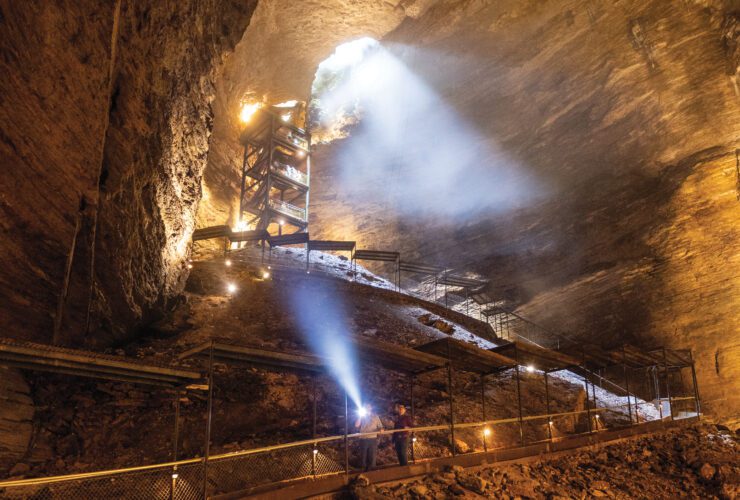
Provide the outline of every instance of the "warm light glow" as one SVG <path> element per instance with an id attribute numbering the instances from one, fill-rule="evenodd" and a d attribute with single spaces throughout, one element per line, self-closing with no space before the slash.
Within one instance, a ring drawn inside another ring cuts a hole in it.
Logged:
<path id="1" fill-rule="evenodd" d="M 597 414 L 596 416 L 595 414 L 595 418 L 598 419 L 601 417 Z"/>
<path id="2" fill-rule="evenodd" d="M 268 267 L 268 270 L 271 270 L 271 266 L 268 265 L 267 269 Z"/>
<path id="3" fill-rule="evenodd" d="M 263 279 L 268 279 L 270 277 L 270 273 L 266 271 L 262 274 Z"/>
<path id="4" fill-rule="evenodd" d="M 233 293 L 236 292 L 237 288 L 235 284 L 231 283 L 230 282 L 227 286 L 227 290 L 229 293 Z"/>
<path id="5" fill-rule="evenodd" d="M 302 150 L 298 150 L 296 154 L 297 157 L 300 158 L 304 158 L 306 156 L 306 152 Z"/>
<path id="6" fill-rule="evenodd" d="M 313 450 L 313 454 L 315 455 L 318 454 L 318 449 L 314 448 Z"/>
<path id="7" fill-rule="evenodd" d="M 284 122 L 289 122 L 292 116 L 292 113 L 286 113 L 282 115 L 281 116 L 281 120 Z"/>
<path id="8" fill-rule="evenodd" d="M 533 365 L 529 365 L 526 367 L 526 371 L 530 373 L 534 372 L 535 370 L 534 366 Z"/>
<path id="9" fill-rule="evenodd" d="M 278 222 L 279 225 L 282 226 L 286 223 L 285 222 L 283 219 L 280 219 Z"/>
<path id="10" fill-rule="evenodd" d="M 232 261 L 230 259 L 226 259 L 225 261 L 225 265 L 228 267 L 230 267 L 232 265 Z"/>
<path id="11" fill-rule="evenodd" d="M 190 269 L 194 268 L 193 267 L 193 265 L 191 264 L 187 264 L 187 268 Z"/>
<path id="12" fill-rule="evenodd" d="M 416 442 L 417 440 L 416 436 L 415 438 L 414 436 L 412 439 L 412 442 Z"/>
<path id="13" fill-rule="evenodd" d="M 553 425 L 553 421 L 551 419 L 548 423 L 549 425 Z"/>
<path id="14" fill-rule="evenodd" d="M 261 103 L 245 103 L 242 107 L 240 114 L 240 118 L 243 123 L 248 123 L 253 115 L 261 108 Z"/>
<path id="15" fill-rule="evenodd" d="M 281 108 L 291 108 L 295 107 L 298 103 L 298 101 L 296 100 L 290 100 L 274 105 L 274 107 Z"/>
<path id="16" fill-rule="evenodd" d="M 172 479 L 176 479 L 180 476 L 176 473 L 173 473 L 172 475 Z"/>
<path id="17" fill-rule="evenodd" d="M 490 428 L 487 427 L 483 429 L 483 433 L 486 437 L 490 435 L 491 433 L 491 432 Z"/>
<path id="18" fill-rule="evenodd" d="M 367 415 L 367 411 L 366 408 L 362 407 L 359 407 L 357 411 L 359 417 L 364 417 Z"/>

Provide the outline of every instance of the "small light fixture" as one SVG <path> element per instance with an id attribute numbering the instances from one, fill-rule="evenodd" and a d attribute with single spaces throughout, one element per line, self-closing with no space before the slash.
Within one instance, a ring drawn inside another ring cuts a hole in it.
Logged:
<path id="1" fill-rule="evenodd" d="M 596 416 L 595 414 L 595 418 L 598 419 L 601 417 L 597 414 Z"/>
<path id="2" fill-rule="evenodd" d="M 286 223 L 285 222 L 283 219 L 280 219 L 278 222 L 279 225 L 282 226 Z"/>
<path id="3" fill-rule="evenodd" d="M 179 477 L 178 473 L 173 473 L 172 475 L 172 479 L 177 479 Z"/>
<path id="4" fill-rule="evenodd" d="M 268 270 L 271 270 L 271 266 L 269 264 L 267 267 Z"/>
<path id="5" fill-rule="evenodd" d="M 551 419 L 550 421 L 549 419 L 548 423 L 551 427 L 553 425 L 553 421 Z"/>
<path id="6" fill-rule="evenodd" d="M 264 271 L 262 275 L 263 279 L 269 279 L 270 275 L 270 273 L 266 271 Z"/>
<path id="7" fill-rule="evenodd" d="M 280 116 L 283 122 L 289 122 L 291 118 L 292 114 L 290 113 L 286 113 Z"/>
<path id="8" fill-rule="evenodd" d="M 232 265 L 232 261 L 230 259 L 226 259 L 225 262 L 224 262 L 227 267 L 230 267 Z"/>
<path id="9" fill-rule="evenodd" d="M 535 370 L 534 366 L 533 365 L 529 365 L 526 367 L 526 371 L 530 373 L 534 372 Z"/>
<path id="10" fill-rule="evenodd" d="M 367 411 L 363 406 L 359 407 L 357 412 L 359 417 L 364 417 L 367 415 Z"/>
<path id="11" fill-rule="evenodd" d="M 189 263 L 187 265 L 187 269 L 192 269 L 193 267 L 193 265 Z"/>
<path id="12" fill-rule="evenodd" d="M 306 271 L 306 274 L 310 274 L 310 271 Z"/>
<path id="13" fill-rule="evenodd" d="M 298 150 L 296 154 L 297 157 L 300 158 L 304 158 L 306 156 L 306 152 L 302 150 Z"/>
<path id="14" fill-rule="evenodd" d="M 227 286 L 227 289 L 228 293 L 232 293 L 236 292 L 237 288 L 235 284 L 231 283 L 230 282 Z"/>
<path id="15" fill-rule="evenodd" d="M 415 438 L 414 436 L 412 439 L 412 442 L 416 442 L 417 440 L 416 436 Z"/>
<path id="16" fill-rule="evenodd" d="M 487 427 L 486 426 L 483 430 L 483 435 L 487 437 L 488 436 L 491 434 L 491 429 Z"/>
<path id="17" fill-rule="evenodd" d="M 315 455 L 318 454 L 318 449 L 314 448 L 313 450 L 313 454 Z"/>

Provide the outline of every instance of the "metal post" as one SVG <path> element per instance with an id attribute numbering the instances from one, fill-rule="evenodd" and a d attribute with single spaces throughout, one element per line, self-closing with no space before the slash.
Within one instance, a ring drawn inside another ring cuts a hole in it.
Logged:
<path id="1" fill-rule="evenodd" d="M 666 350 L 664 346 L 663 351 L 663 355 L 665 378 L 666 392 L 668 400 L 669 405 L 670 419 L 672 420 L 674 419 L 673 412 L 671 396 L 669 382 L 669 376 L 667 360 Z"/>
<path id="2" fill-rule="evenodd" d="M 700 419 L 701 411 L 700 401 L 696 374 L 692 351 L 689 351 L 691 366 L 692 380 L 693 384 L 695 405 L 695 410 L 697 414 L 697 419 Z"/>
<path id="3" fill-rule="evenodd" d="M 518 416 L 519 424 L 520 440 L 521 446 L 525 446 L 523 427 L 523 420 L 521 400 L 520 379 L 520 374 L 518 360 L 517 358 L 516 372 L 515 370 L 516 376 L 517 398 L 518 406 Z M 515 350 L 516 353 L 516 347 Z"/>
<path id="4" fill-rule="evenodd" d="M 173 443 L 173 452 L 172 461 L 176 462 L 178 459 L 179 430 L 180 412 L 180 395 L 179 391 L 176 392 L 175 411 L 175 421 Z"/>
<path id="5" fill-rule="evenodd" d="M 317 390 L 316 377 L 315 375 L 311 377 L 312 385 L 312 438 L 316 440 L 317 422 Z M 312 449 L 312 475 L 316 476 L 316 453 L 314 453 Z M 315 450 L 318 444 L 314 443 L 313 447 Z"/>
<path id="6" fill-rule="evenodd" d="M 172 461 L 176 462 L 178 458 L 179 427 L 180 413 L 180 394 L 179 390 L 176 390 L 175 411 L 175 420 L 173 442 L 173 452 Z M 177 486 L 177 467 L 176 464 L 173 468 L 171 479 L 170 500 L 174 500 Z"/>
<path id="7" fill-rule="evenodd" d="M 553 437 L 552 432 L 552 421 L 550 415 L 550 407 L 549 388 L 548 377 L 548 373 L 545 369 L 544 373 L 545 389 L 546 405 L 546 409 L 548 421 L 547 424 L 549 440 L 552 441 Z"/>
<path id="8" fill-rule="evenodd" d="M 452 455 L 455 456 L 456 454 L 455 441 L 454 418 L 453 390 L 452 383 L 452 367 L 451 363 L 448 357 L 447 373 L 448 377 L 447 384 L 448 390 L 449 412 L 450 425 L 451 445 Z M 449 344 L 448 346 L 448 352 L 449 350 Z"/>
<path id="9" fill-rule="evenodd" d="M 626 358 L 626 353 L 625 346 L 623 343 L 622 348 L 622 355 L 623 373 L 625 381 L 625 387 L 627 392 L 628 412 L 631 425 L 633 422 L 632 413 L 632 409 L 630 397 L 629 384 L 629 379 L 627 371 Z"/>
<path id="10" fill-rule="evenodd" d="M 411 415 L 412 427 L 415 427 L 415 400 L 414 395 L 415 375 L 411 374 L 410 395 L 410 407 Z M 415 465 L 415 447 L 414 442 L 415 436 L 412 432 L 411 443 L 411 451 L 412 461 Z"/>
<path id="11" fill-rule="evenodd" d="M 345 425 L 344 434 L 345 468 L 345 473 L 348 474 L 349 472 L 349 463 L 348 440 L 348 395 L 345 389 Z"/>
<path id="12" fill-rule="evenodd" d="M 481 374 L 481 400 L 482 410 L 483 432 L 483 438 L 484 452 L 487 452 L 487 442 L 486 431 L 487 427 L 486 422 L 487 418 L 486 414 L 485 397 L 485 374 Z"/>
<path id="13" fill-rule="evenodd" d="M 592 426 L 591 415 L 590 400 L 588 384 L 588 380 L 585 376 L 584 380 L 586 392 L 586 407 L 588 423 L 588 431 L 589 433 L 593 432 Z"/>
<path id="14" fill-rule="evenodd" d="M 659 404 L 659 416 L 662 422 L 663 418 L 663 409 L 660 389 L 660 385 L 657 367 L 657 365 L 652 367 L 653 375 L 653 385 L 655 393 L 656 398 Z"/>
<path id="15" fill-rule="evenodd" d="M 212 339 L 209 354 L 208 386 L 207 421 L 204 452 L 203 469 L 203 498 L 207 498 L 208 477 L 207 470 L 210 447 L 210 440 L 212 424 L 212 403 L 213 399 L 214 377 L 213 372 L 214 350 L 213 341 Z"/>

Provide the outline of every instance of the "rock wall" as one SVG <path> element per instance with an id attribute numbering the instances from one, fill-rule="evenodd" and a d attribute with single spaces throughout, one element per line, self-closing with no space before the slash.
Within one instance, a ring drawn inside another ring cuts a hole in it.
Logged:
<path id="1" fill-rule="evenodd" d="M 33 428 L 32 423 L 34 415 L 34 407 L 29 388 L 26 382 L 18 371 L 0 367 L 0 472 L 3 472 L 17 463 L 25 454 L 31 439 Z M 21 467 L 16 473 L 23 473 L 25 467 Z"/>
<path id="2" fill-rule="evenodd" d="M 410 257 L 478 271 L 490 277 L 493 295 L 519 308 L 519 312 L 553 329 L 565 330 L 607 347 L 629 340 L 645 347 L 693 348 L 706 410 L 722 418 L 736 421 L 740 406 L 736 374 L 740 323 L 737 306 L 740 269 L 739 197 L 740 95 L 737 84 L 737 2 L 687 2 L 668 5 L 662 2 L 449 2 L 437 3 L 418 19 L 408 19 L 385 39 L 388 45 L 412 47 L 397 56 L 493 147 L 504 151 L 520 176 L 533 178 L 546 188 L 545 196 L 502 213 L 448 221 L 424 216 L 399 218 L 397 208 L 385 195 L 389 189 L 412 190 L 413 186 L 377 185 L 377 199 L 354 199 L 337 188 L 343 167 L 340 154 L 353 137 L 316 151 L 312 190 L 311 234 L 331 239 L 354 238 L 365 247 L 399 249 Z"/>
<path id="3" fill-rule="evenodd" d="M 3 236 L 1 244 L 0 299 L 4 305 L 0 325 L 7 336 L 59 343 L 104 343 L 123 337 L 162 308 L 183 288 L 188 247 L 212 125 L 213 80 L 221 63 L 243 33 L 256 2 L 229 0 L 205 3 L 196 1 L 118 2 L 4 2 L 0 8 L 0 43 L 2 47 L 0 90 L 0 150 L 2 156 L 0 214 Z"/>

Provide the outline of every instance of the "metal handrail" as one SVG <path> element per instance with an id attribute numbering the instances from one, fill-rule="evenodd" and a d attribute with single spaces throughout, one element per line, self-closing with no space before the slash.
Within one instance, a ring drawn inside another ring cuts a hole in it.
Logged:
<path id="1" fill-rule="evenodd" d="M 174 469 L 178 466 L 203 462 L 203 456 L 189 459 L 156 464 L 118 469 L 43 478 L 37 478 L 7 481 L 0 482 L 0 489 L 5 488 L 64 482 L 77 480 L 98 478 L 134 472 L 139 472 L 160 469 Z M 310 439 L 214 455 L 209 456 L 209 462 L 235 458 L 286 449 L 335 441 L 344 441 L 345 435 L 337 435 Z M 418 433 L 432 431 L 449 430 L 450 424 L 425 426 L 397 429 L 391 429 L 375 432 L 347 434 L 347 439 L 353 439 L 383 435 L 389 435 L 400 432 Z M 467 427 L 500 425 L 510 423 L 516 423 L 520 421 L 518 417 L 509 418 L 470 423 L 456 423 L 455 427 L 463 428 Z M 523 417 L 521 421 L 532 421 L 588 413 L 587 409 L 572 412 L 556 413 Z M 590 413 L 608 411 L 609 408 L 590 409 Z"/>
<path id="2" fill-rule="evenodd" d="M 269 201 L 270 207 L 281 212 L 305 221 L 306 214 L 306 210 L 281 200 L 271 199 Z"/>

